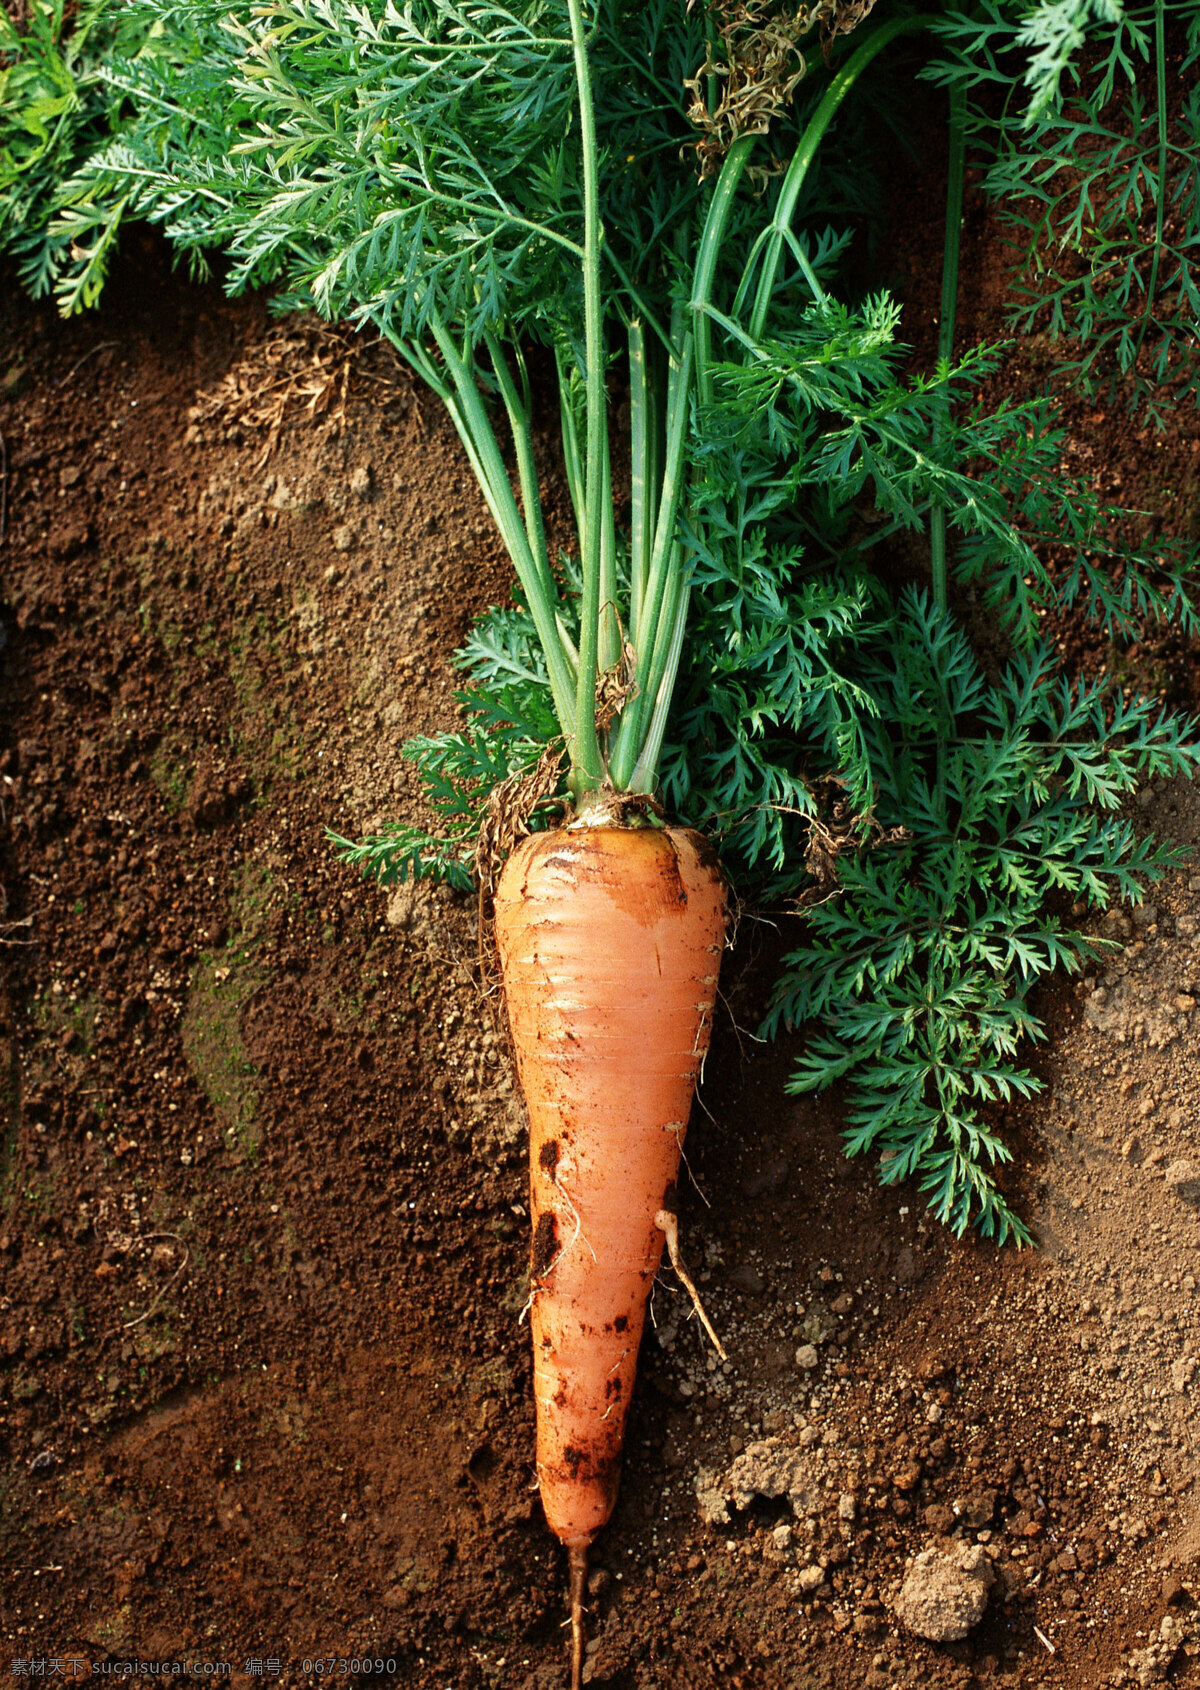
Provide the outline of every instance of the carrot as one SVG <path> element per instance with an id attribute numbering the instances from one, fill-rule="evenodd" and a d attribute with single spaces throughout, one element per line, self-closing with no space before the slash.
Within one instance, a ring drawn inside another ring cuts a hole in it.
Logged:
<path id="1" fill-rule="evenodd" d="M 707 1047 L 726 920 L 725 882 L 707 841 L 689 829 L 612 825 L 604 807 L 555 832 L 532 835 L 512 854 L 495 895 L 496 933 L 517 1065 L 530 1119 L 533 1338 L 538 1480 L 547 1523 L 571 1554 L 574 1683 L 582 1661 L 582 1596 L 587 1547 L 611 1515 L 617 1496 L 621 1452 L 648 1296 L 664 1246 L 663 1223 L 672 1218 L 682 1145 L 697 1076 Z"/>

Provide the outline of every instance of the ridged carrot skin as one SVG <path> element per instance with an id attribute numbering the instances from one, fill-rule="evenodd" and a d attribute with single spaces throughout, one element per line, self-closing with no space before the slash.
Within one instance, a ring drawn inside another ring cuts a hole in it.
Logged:
<path id="1" fill-rule="evenodd" d="M 708 843 L 690 830 L 584 824 L 528 838 L 506 863 L 495 897 L 496 932 L 513 1041 L 530 1120 L 534 1377 L 537 1418 L 537 1472 L 547 1523 L 571 1550 L 584 1549 L 613 1513 L 619 1479 L 620 1455 L 649 1292 L 665 1242 L 654 1216 L 676 1208 L 675 1187 L 695 1083 L 707 1048 L 726 923 L 726 886 Z"/>

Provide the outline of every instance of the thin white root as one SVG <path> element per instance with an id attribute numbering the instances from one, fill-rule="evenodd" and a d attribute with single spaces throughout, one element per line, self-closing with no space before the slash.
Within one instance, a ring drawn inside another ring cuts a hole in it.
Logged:
<path id="1" fill-rule="evenodd" d="M 665 1235 L 668 1253 L 674 1272 L 689 1294 L 695 1311 L 706 1333 L 722 1361 L 726 1361 L 728 1356 L 703 1306 L 695 1285 L 685 1267 L 679 1251 L 677 1217 L 669 1211 L 661 1210 L 655 1214 L 655 1224 Z"/>
<path id="2" fill-rule="evenodd" d="M 572 1690 L 581 1690 L 583 1667 L 587 1642 L 584 1615 L 584 1600 L 586 1592 L 587 1566 L 587 1548 L 575 1546 L 569 1549 L 570 1584 L 569 1589 L 571 1636 L 570 1672 Z"/>
<path id="3" fill-rule="evenodd" d="M 582 1221 L 577 1208 L 562 1183 L 560 1177 L 556 1174 L 553 1183 L 568 1206 L 575 1224 L 575 1230 L 569 1243 L 560 1251 L 556 1261 L 564 1254 L 573 1247 L 576 1241 L 580 1238 L 582 1230 Z M 596 1252 L 584 1235 L 583 1241 L 593 1258 L 594 1263 L 597 1259 Z"/>
<path id="4" fill-rule="evenodd" d="M 687 1170 L 691 1183 L 707 1207 L 711 1209 L 712 1205 L 697 1180 L 691 1168 L 687 1158 L 683 1142 L 683 1130 L 679 1123 L 668 1123 L 668 1129 L 674 1132 L 683 1164 Z"/>
<path id="5" fill-rule="evenodd" d="M 546 1268 L 538 1277 L 539 1284 L 547 1280 L 563 1257 L 572 1249 L 581 1236 L 582 1222 L 578 1210 L 556 1172 L 553 1183 L 569 1210 L 574 1223 L 574 1231 L 569 1241 L 560 1247 Z M 597 1261 L 596 1252 L 585 1236 L 583 1241 L 593 1257 L 593 1262 Z M 533 1304 L 533 1291 L 531 1291 L 530 1298 L 522 1317 Z"/>

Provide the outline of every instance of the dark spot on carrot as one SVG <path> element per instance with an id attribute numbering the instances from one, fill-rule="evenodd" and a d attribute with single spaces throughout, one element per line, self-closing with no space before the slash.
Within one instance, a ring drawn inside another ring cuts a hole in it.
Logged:
<path id="1" fill-rule="evenodd" d="M 614 1319 L 613 1326 L 615 1331 L 621 1333 L 626 1331 L 629 1323 L 627 1315 L 620 1315 Z"/>
<path id="2" fill-rule="evenodd" d="M 556 1217 L 547 1211 L 540 1216 L 535 1229 L 532 1248 L 531 1270 L 534 1278 L 539 1278 L 547 1272 L 556 1255 L 557 1237 Z"/>
<path id="3" fill-rule="evenodd" d="M 585 1458 L 584 1453 L 572 1446 L 567 1446 L 563 1452 L 563 1459 L 569 1470 L 572 1478 L 576 1477 L 577 1473 Z"/>
<path id="4" fill-rule="evenodd" d="M 692 830 L 687 830 L 689 840 L 697 855 L 699 862 L 707 868 L 718 870 L 724 882 L 724 874 L 717 851 L 712 841 L 706 836 Z"/>
<path id="5" fill-rule="evenodd" d="M 539 1153 L 539 1164 L 552 1178 L 555 1173 L 559 1158 L 559 1145 L 556 1139 L 545 1141 Z"/>
<path id="6" fill-rule="evenodd" d="M 620 1396 L 622 1391 L 622 1383 L 620 1379 L 611 1377 L 606 1381 L 605 1388 L 605 1394 L 606 1398 L 615 1398 Z"/>
<path id="7" fill-rule="evenodd" d="M 669 849 L 669 855 L 663 855 L 663 876 L 667 891 L 667 896 L 670 900 L 683 905 L 689 902 L 680 867 L 678 847 L 668 831 L 663 836 Z"/>

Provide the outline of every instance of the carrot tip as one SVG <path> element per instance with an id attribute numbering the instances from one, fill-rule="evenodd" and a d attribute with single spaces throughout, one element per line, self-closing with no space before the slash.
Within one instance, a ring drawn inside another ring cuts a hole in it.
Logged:
<path id="1" fill-rule="evenodd" d="M 581 1690 L 586 1637 L 584 1618 L 584 1600 L 587 1572 L 587 1546 L 571 1546 L 569 1550 L 570 1581 L 569 1594 L 571 1617 L 571 1690 Z"/>

